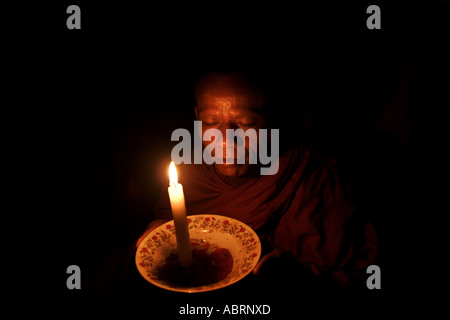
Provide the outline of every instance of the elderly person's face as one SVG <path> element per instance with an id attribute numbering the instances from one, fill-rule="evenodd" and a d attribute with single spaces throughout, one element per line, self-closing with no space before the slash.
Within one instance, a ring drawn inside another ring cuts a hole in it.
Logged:
<path id="1" fill-rule="evenodd" d="M 249 170 L 249 146 L 248 139 L 245 139 L 245 164 L 237 164 L 236 142 L 234 145 L 234 151 L 233 164 L 226 164 L 226 130 L 230 128 L 234 130 L 240 128 L 245 131 L 251 128 L 255 129 L 257 133 L 259 128 L 264 128 L 266 124 L 266 118 L 261 114 L 265 100 L 264 96 L 253 89 L 243 80 L 235 76 L 221 76 L 217 75 L 211 77 L 197 89 L 196 96 L 197 104 L 195 111 L 197 119 L 202 121 L 202 135 L 206 130 L 214 128 L 221 131 L 223 139 L 222 146 L 224 159 L 223 164 L 214 164 L 215 171 L 223 175 L 237 177 L 244 175 Z M 203 141 L 204 146 L 216 141 Z"/>

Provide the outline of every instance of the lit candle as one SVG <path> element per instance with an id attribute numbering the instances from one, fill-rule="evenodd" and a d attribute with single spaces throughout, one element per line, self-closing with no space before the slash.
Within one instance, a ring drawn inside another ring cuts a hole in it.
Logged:
<path id="1" fill-rule="evenodd" d="M 182 185 L 178 183 L 177 172 L 174 162 L 172 161 L 169 168 L 170 185 L 168 190 L 176 234 L 177 247 L 180 263 L 183 266 L 188 266 L 192 260 L 192 255 L 190 246 L 190 242 L 187 219 L 183 189 Z"/>

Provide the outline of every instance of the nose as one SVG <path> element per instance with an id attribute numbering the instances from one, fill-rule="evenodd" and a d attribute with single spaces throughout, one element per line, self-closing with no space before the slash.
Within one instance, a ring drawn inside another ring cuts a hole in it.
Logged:
<path id="1" fill-rule="evenodd" d="M 232 143 L 235 141 L 228 141 L 228 144 L 227 141 L 227 134 L 226 130 L 229 129 L 233 130 L 234 129 L 230 126 L 224 126 L 219 129 L 222 135 L 222 141 L 221 141 L 223 153 L 223 157 L 226 158 L 235 158 L 235 154 L 234 150 L 237 148 L 236 143 Z"/>

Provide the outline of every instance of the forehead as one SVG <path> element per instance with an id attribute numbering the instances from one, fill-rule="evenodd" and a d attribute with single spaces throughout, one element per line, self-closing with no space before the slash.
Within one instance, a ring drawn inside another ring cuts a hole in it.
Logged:
<path id="1" fill-rule="evenodd" d="M 245 95 L 227 94 L 204 94 L 198 100 L 197 107 L 199 112 L 212 113 L 227 111 L 231 113 L 244 112 L 255 112 L 259 109 L 259 105 L 257 99 Z"/>
<path id="2" fill-rule="evenodd" d="M 239 111 L 255 111 L 263 107 L 265 96 L 258 90 L 248 82 L 233 78 L 220 77 L 216 76 L 205 80 L 196 88 L 196 92 L 197 108 L 201 111 L 213 111 L 217 109 L 235 109 Z"/>

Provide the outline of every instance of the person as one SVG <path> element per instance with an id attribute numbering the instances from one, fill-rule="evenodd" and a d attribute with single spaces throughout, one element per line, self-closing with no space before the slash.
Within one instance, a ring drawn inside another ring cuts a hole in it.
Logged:
<path id="1" fill-rule="evenodd" d="M 314 147 L 282 144 L 278 164 L 278 173 L 271 175 L 260 175 L 260 164 L 249 164 L 249 143 L 248 138 L 245 142 L 245 163 L 221 164 L 181 164 L 177 167 L 180 181 L 184 187 L 187 214 L 217 214 L 237 219 L 252 227 L 262 240 L 264 254 L 252 272 L 257 276 L 272 263 L 294 261 L 305 268 L 315 277 L 328 279 L 340 286 L 365 285 L 366 268 L 376 260 L 378 248 L 378 238 L 372 226 L 358 211 L 353 201 L 350 187 L 341 176 L 335 160 L 322 156 Z M 263 82 L 247 73 L 227 70 L 210 72 L 200 78 L 195 86 L 195 117 L 202 122 L 202 132 L 212 128 L 217 129 L 225 136 L 227 129 L 252 129 L 272 128 L 277 125 L 271 116 L 274 106 L 273 100 Z M 172 218 L 167 190 L 163 190 L 155 212 L 156 216 L 136 243 L 136 248 L 149 232 Z M 229 147 L 223 138 L 222 146 L 224 155 Z M 203 147 L 218 141 L 203 141 Z"/>

